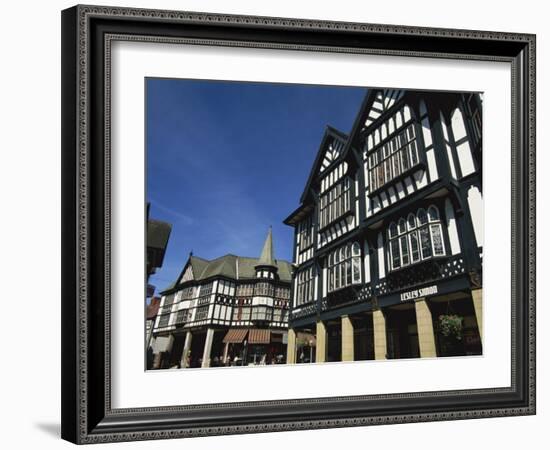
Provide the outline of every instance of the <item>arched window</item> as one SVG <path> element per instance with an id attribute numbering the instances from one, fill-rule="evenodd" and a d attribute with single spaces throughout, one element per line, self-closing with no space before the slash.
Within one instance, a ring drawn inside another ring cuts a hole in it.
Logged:
<path id="1" fill-rule="evenodd" d="M 428 221 L 427 217 L 426 212 L 423 208 L 420 208 L 417 213 L 417 217 L 419 226 L 426 224 Z"/>
<path id="2" fill-rule="evenodd" d="M 415 214 L 410 213 L 408 216 L 407 220 L 408 224 L 408 229 L 411 230 L 415 228 L 416 228 L 416 217 L 413 215 Z"/>
<path id="3" fill-rule="evenodd" d="M 428 217 L 430 222 L 438 221 L 439 219 L 439 214 L 438 209 L 434 206 L 433 205 L 428 208 Z"/>
<path id="4" fill-rule="evenodd" d="M 407 220 L 399 218 L 397 228 L 393 221 L 388 227 L 388 234 L 389 238 L 388 247 L 388 257 L 391 269 L 394 270 L 432 257 L 443 256 L 446 254 L 444 243 L 440 213 L 436 206 L 430 205 L 427 211 L 421 208 L 417 211 L 416 216 L 412 213 L 407 216 Z"/>
<path id="5" fill-rule="evenodd" d="M 358 242 L 353 242 L 345 245 L 335 250 L 328 255 L 327 264 L 328 288 L 329 292 L 346 287 L 352 284 L 356 284 L 361 282 L 361 248 Z"/>
<path id="6" fill-rule="evenodd" d="M 401 218 L 398 223 L 398 230 L 399 234 L 402 234 L 406 232 L 407 230 L 406 223 L 405 219 Z"/>
<path id="7" fill-rule="evenodd" d="M 389 237 L 390 239 L 396 237 L 398 233 L 397 232 L 397 228 L 396 224 L 392 222 L 389 227 L 388 231 Z"/>

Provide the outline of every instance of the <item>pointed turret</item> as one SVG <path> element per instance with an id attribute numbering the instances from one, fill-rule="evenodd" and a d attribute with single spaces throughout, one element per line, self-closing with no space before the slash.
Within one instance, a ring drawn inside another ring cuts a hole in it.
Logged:
<path id="1" fill-rule="evenodd" d="M 273 242 L 272 233 L 272 228 L 270 225 L 268 232 L 258 263 L 255 267 L 257 277 L 262 278 L 275 278 L 278 268 L 274 258 Z"/>

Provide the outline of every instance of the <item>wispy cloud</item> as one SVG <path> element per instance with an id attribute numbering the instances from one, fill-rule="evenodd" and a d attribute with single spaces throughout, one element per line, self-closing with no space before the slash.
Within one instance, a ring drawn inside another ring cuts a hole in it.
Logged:
<path id="1" fill-rule="evenodd" d="M 150 197 L 149 198 L 151 204 L 156 208 L 178 219 L 181 224 L 186 225 L 191 225 L 194 223 L 194 219 L 191 217 L 165 205 Z"/>

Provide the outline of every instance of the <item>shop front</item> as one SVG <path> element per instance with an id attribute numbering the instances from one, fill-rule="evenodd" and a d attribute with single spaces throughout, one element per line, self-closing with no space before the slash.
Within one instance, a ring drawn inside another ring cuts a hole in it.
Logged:
<path id="1" fill-rule="evenodd" d="M 223 342 L 225 346 L 223 362 L 223 365 L 230 366 L 260 365 L 283 364 L 286 360 L 286 342 L 285 344 L 286 331 L 275 331 L 267 329 L 229 329 L 224 337 Z"/>

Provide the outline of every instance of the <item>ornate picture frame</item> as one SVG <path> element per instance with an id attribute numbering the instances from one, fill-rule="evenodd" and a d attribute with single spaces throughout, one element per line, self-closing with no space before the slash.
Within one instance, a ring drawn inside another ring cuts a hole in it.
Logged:
<path id="1" fill-rule="evenodd" d="M 78 444 L 323 428 L 535 414 L 535 35 L 525 34 L 322 21 L 91 6 L 76 6 L 62 12 L 62 438 Z M 411 393 L 288 399 L 282 400 L 116 409 L 111 404 L 111 333 L 110 204 L 110 154 L 111 44 L 116 41 L 129 41 L 288 50 L 505 62 L 511 65 L 512 206 L 511 383 L 509 387 Z"/>

